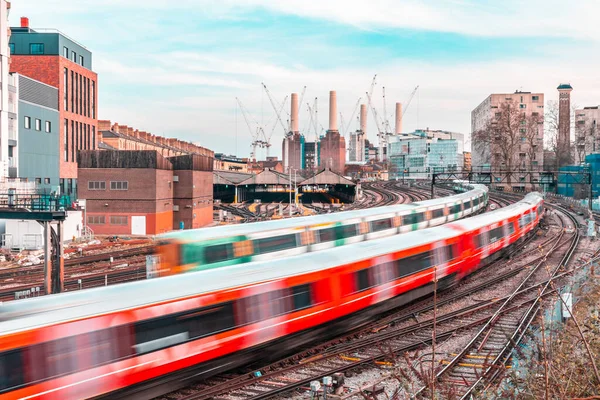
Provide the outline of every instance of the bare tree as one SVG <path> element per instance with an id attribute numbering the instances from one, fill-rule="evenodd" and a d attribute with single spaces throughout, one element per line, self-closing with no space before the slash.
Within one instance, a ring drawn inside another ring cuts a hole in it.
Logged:
<path id="1" fill-rule="evenodd" d="M 580 150 L 577 144 L 577 139 L 573 142 L 570 137 L 572 154 L 559 154 L 558 150 L 559 128 L 559 105 L 557 101 L 551 101 L 553 100 L 547 102 L 545 110 L 545 133 L 544 148 L 552 152 L 555 156 L 555 162 L 551 169 L 557 170 L 559 165 L 566 165 L 572 162 L 573 158 L 579 159 L 575 162 L 582 162 L 585 158 L 585 149 L 580 154 Z M 571 115 L 571 124 L 570 131 L 575 132 L 576 138 L 577 138 L 577 126 L 575 121 L 577 105 L 573 104 L 570 111 Z"/>
<path id="2" fill-rule="evenodd" d="M 510 102 L 505 102 L 500 104 L 498 110 L 493 117 L 484 128 L 473 133 L 473 143 L 477 143 L 479 149 L 487 148 L 492 161 L 492 165 L 499 165 L 499 169 L 506 173 L 509 186 L 511 185 L 511 176 L 515 169 L 520 163 L 519 157 L 520 144 L 525 142 L 521 139 L 526 131 L 524 121 L 526 121 L 525 113 L 517 105 Z"/>

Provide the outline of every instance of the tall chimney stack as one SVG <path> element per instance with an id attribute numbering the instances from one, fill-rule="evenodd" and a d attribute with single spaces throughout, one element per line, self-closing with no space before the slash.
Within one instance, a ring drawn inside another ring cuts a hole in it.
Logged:
<path id="1" fill-rule="evenodd" d="M 337 122 L 337 96 L 336 91 L 330 91 L 329 108 L 329 131 L 338 131 Z"/>
<path id="2" fill-rule="evenodd" d="M 291 98 L 291 132 L 295 133 L 300 131 L 299 130 L 298 112 L 299 110 L 298 99 L 298 94 L 296 93 L 292 93 Z"/>
<path id="3" fill-rule="evenodd" d="M 367 126 L 367 107 L 365 104 L 361 104 L 360 109 L 360 130 L 364 133 L 366 134 Z"/>
<path id="4" fill-rule="evenodd" d="M 400 103 L 396 103 L 396 112 L 395 131 L 396 135 L 398 135 L 402 133 L 402 104 Z"/>

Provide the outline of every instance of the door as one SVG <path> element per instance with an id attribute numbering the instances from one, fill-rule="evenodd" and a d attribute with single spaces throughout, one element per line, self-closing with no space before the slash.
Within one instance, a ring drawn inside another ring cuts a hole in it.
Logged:
<path id="1" fill-rule="evenodd" d="M 132 216 L 131 233 L 133 235 L 146 235 L 146 217 L 144 216 Z"/>

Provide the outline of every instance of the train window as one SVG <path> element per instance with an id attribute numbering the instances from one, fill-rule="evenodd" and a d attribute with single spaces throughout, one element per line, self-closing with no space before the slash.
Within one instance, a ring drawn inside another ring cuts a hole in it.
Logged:
<path id="1" fill-rule="evenodd" d="M 514 224 L 511 222 L 509 222 L 508 225 L 508 229 L 509 235 L 513 235 L 515 232 Z"/>
<path id="2" fill-rule="evenodd" d="M 233 247 L 232 243 L 225 243 L 216 245 L 208 246 L 204 248 L 204 259 L 206 263 L 210 264 L 228 260 L 234 258 L 233 251 Z"/>
<path id="3" fill-rule="evenodd" d="M 440 249 L 441 260 L 439 260 L 443 263 L 444 263 L 448 262 L 456 258 L 458 253 L 457 250 L 455 243 L 454 245 L 448 245 Z"/>
<path id="4" fill-rule="evenodd" d="M 370 283 L 369 274 L 369 270 L 368 268 L 357 271 L 355 274 L 356 287 L 356 291 L 358 292 L 366 290 L 371 287 Z"/>
<path id="5" fill-rule="evenodd" d="M 190 339 L 200 338 L 225 331 L 234 328 L 233 311 L 233 306 L 231 302 L 227 302 L 214 307 L 190 311 L 177 317 L 178 322 L 185 325 Z"/>
<path id="6" fill-rule="evenodd" d="M 484 232 L 477 235 L 476 235 L 474 239 L 476 249 L 477 248 L 478 249 L 483 247 L 489 244 L 487 233 L 488 232 Z"/>
<path id="7" fill-rule="evenodd" d="M 472 201 L 468 200 L 464 202 L 464 207 L 465 211 L 466 209 L 470 209 L 471 207 L 471 202 Z"/>
<path id="8" fill-rule="evenodd" d="M 408 215 L 404 217 L 404 225 L 409 225 L 423 222 L 424 220 L 424 213 L 420 212 L 422 213 L 413 213 Z"/>
<path id="9" fill-rule="evenodd" d="M 387 283 L 396 279 L 395 268 L 396 262 L 385 262 L 387 263 L 380 264 L 374 267 L 373 271 L 374 279 L 375 284 L 378 285 Z"/>
<path id="10" fill-rule="evenodd" d="M 475 207 L 479 205 L 479 198 L 475 198 L 474 200 L 473 198 L 473 207 Z"/>
<path id="11" fill-rule="evenodd" d="M 318 235 L 320 244 L 321 243 L 328 242 L 336 240 L 336 233 L 335 228 L 329 228 L 325 229 L 322 229 L 317 231 L 319 236 Z"/>
<path id="12" fill-rule="evenodd" d="M 293 299 L 293 310 L 301 310 L 310 307 L 313 303 L 312 304 L 311 284 L 304 284 L 292 287 Z"/>
<path id="13" fill-rule="evenodd" d="M 233 311 L 233 307 L 231 301 L 217 306 L 193 310 L 181 313 L 169 315 L 134 324 L 136 344 L 135 347 L 137 354 L 150 352 L 169 347 L 182 343 L 188 340 L 202 337 L 228 330 L 234 328 Z"/>
<path id="14" fill-rule="evenodd" d="M 287 234 L 289 235 L 284 235 L 265 238 L 259 239 L 254 240 L 254 244 L 256 249 L 256 254 L 262 254 L 285 250 L 293 248 L 297 246 L 297 239 L 295 234 Z"/>
<path id="15" fill-rule="evenodd" d="M 344 225 L 336 227 L 337 238 L 342 239 L 357 236 L 359 233 L 357 224 L 347 224 L 349 225 Z"/>
<path id="16" fill-rule="evenodd" d="M 406 276 L 431 267 L 433 265 L 432 258 L 432 253 L 429 251 L 422 253 L 401 259 L 397 261 L 397 276 L 400 277 Z"/>
<path id="17" fill-rule="evenodd" d="M 392 228 L 393 224 L 392 223 L 392 219 L 390 218 L 384 218 L 386 219 L 374 220 L 376 221 L 371 221 L 371 230 L 372 232 L 376 232 Z"/>
<path id="18" fill-rule="evenodd" d="M 504 236 L 503 227 L 501 226 L 496 228 L 489 231 L 489 241 L 490 243 L 494 243 L 499 240 L 501 240 Z"/>
<path id="19" fill-rule="evenodd" d="M 461 209 L 461 205 L 459 204 L 455 205 L 453 205 L 450 209 L 450 213 L 453 214 L 454 214 L 458 213 L 462 211 Z"/>
<path id="20" fill-rule="evenodd" d="M 439 208 L 441 209 L 432 210 L 432 218 L 439 218 L 444 216 L 444 210 L 443 208 Z"/>
<path id="21" fill-rule="evenodd" d="M 15 388 L 25 384 L 25 377 L 23 365 L 22 351 L 21 348 L 0 353 L 0 393 L 8 389 Z"/>

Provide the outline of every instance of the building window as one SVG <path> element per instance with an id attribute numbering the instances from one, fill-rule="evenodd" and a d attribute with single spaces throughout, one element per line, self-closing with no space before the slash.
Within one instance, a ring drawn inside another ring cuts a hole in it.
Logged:
<path id="1" fill-rule="evenodd" d="M 37 131 L 41 131 L 41 120 L 39 119 L 35 119 L 35 130 Z"/>
<path id="2" fill-rule="evenodd" d="M 15 52 L 15 44 L 13 43 L 9 43 L 10 54 L 14 54 Z"/>
<path id="3" fill-rule="evenodd" d="M 77 60 L 77 56 L 75 51 L 72 51 L 71 54 L 71 61 L 75 62 L 75 64 Z"/>
<path id="4" fill-rule="evenodd" d="M 90 102 L 90 85 L 91 79 L 87 79 L 87 116 L 89 117 L 91 116 L 90 107 L 91 103 Z"/>
<path id="5" fill-rule="evenodd" d="M 51 121 L 45 121 L 45 132 L 47 133 L 51 133 Z"/>
<path id="6" fill-rule="evenodd" d="M 92 110 L 92 118 L 94 119 L 96 118 L 95 103 L 95 92 L 96 94 L 95 87 L 95 81 L 92 81 L 92 102 L 91 106 Z"/>
<path id="7" fill-rule="evenodd" d="M 526 104 L 521 104 L 520 103 L 519 108 L 524 109 L 526 108 Z"/>
<path id="8" fill-rule="evenodd" d="M 83 123 L 79 123 L 79 149 L 84 149 L 84 136 Z"/>
<path id="9" fill-rule="evenodd" d="M 41 184 L 41 178 L 35 178 L 35 183 L 37 184 Z"/>
<path id="10" fill-rule="evenodd" d="M 87 78 L 85 77 L 83 77 L 83 88 L 82 90 L 83 94 L 82 98 L 83 103 L 82 114 L 87 117 L 87 92 Z"/>
<path id="11" fill-rule="evenodd" d="M 43 55 L 44 53 L 44 44 L 42 43 L 31 43 L 30 46 L 30 54 L 35 55 Z"/>
<path id="12" fill-rule="evenodd" d="M 79 98 L 79 114 L 82 115 L 83 115 L 83 76 L 81 75 L 79 75 L 79 90 L 78 94 Z"/>
<path id="13" fill-rule="evenodd" d="M 539 101 L 539 96 L 534 96 L 536 95 L 532 96 L 532 101 Z"/>
<path id="14" fill-rule="evenodd" d="M 78 103 L 79 105 L 79 99 L 78 101 L 79 93 L 79 76 L 76 72 L 75 74 L 75 84 L 74 82 L 75 90 L 75 106 L 74 111 L 77 115 L 79 111 Z"/>
<path id="15" fill-rule="evenodd" d="M 69 88 L 68 81 L 68 69 L 66 68 L 64 68 L 64 107 L 65 111 L 68 111 L 68 86 Z"/>
<path id="16" fill-rule="evenodd" d="M 80 55 L 79 58 L 79 63 L 82 67 L 84 64 L 84 57 Z"/>
<path id="17" fill-rule="evenodd" d="M 88 181 L 88 190 L 105 190 L 106 188 L 106 182 L 104 181 Z"/>
<path id="18" fill-rule="evenodd" d="M 110 189 L 113 190 L 128 190 L 128 181 L 111 181 L 110 184 Z"/>
<path id="19" fill-rule="evenodd" d="M 95 126 L 92 126 L 92 149 L 96 149 L 95 136 L 96 138 L 96 130 Z"/>
<path id="20" fill-rule="evenodd" d="M 68 146 L 69 142 L 68 133 L 68 120 L 66 119 L 64 119 L 64 161 L 67 162 L 69 161 L 68 156 L 68 150 L 69 150 Z"/>
<path id="21" fill-rule="evenodd" d="M 71 71 L 71 112 L 73 112 L 74 108 L 74 73 L 75 72 Z"/>
<path id="22" fill-rule="evenodd" d="M 97 225 L 101 224 L 105 224 L 105 216 L 88 216 L 87 219 L 87 223 L 91 225 L 93 224 Z"/>
<path id="23" fill-rule="evenodd" d="M 27 116 L 25 116 L 24 119 L 24 125 L 25 129 L 30 129 L 31 127 L 31 118 Z"/>
<path id="24" fill-rule="evenodd" d="M 79 123 L 75 122 L 74 124 L 75 128 L 75 146 L 76 150 L 78 150 L 80 149 L 79 138 Z"/>
<path id="25" fill-rule="evenodd" d="M 126 216 L 110 216 L 110 224 L 113 225 L 127 225 L 128 223 L 128 217 Z"/>
<path id="26" fill-rule="evenodd" d="M 71 161 L 75 161 L 75 148 L 76 150 L 75 141 L 75 136 L 74 121 L 71 121 Z"/>
<path id="27" fill-rule="evenodd" d="M 63 46 L 63 56 L 68 59 L 69 57 L 69 51 L 67 47 L 65 46 Z"/>
<path id="28" fill-rule="evenodd" d="M 51 183 L 50 178 L 44 178 L 44 184 L 49 184 Z"/>

